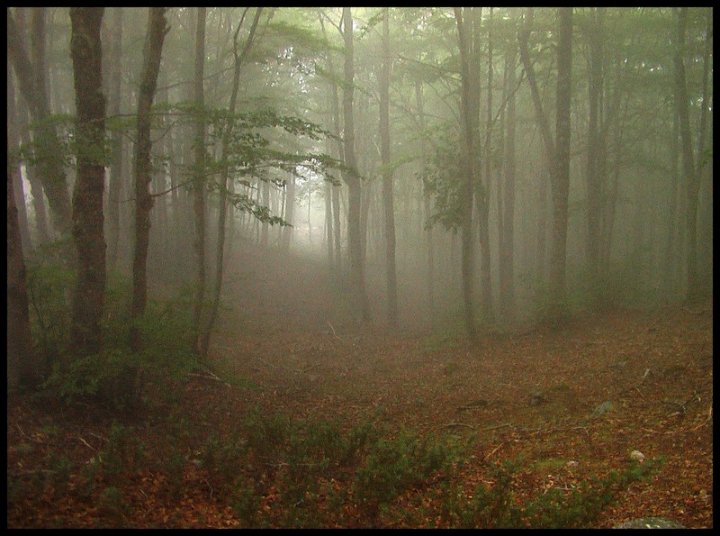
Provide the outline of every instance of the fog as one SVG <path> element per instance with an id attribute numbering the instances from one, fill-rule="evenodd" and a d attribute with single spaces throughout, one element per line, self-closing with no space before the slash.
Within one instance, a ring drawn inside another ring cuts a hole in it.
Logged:
<path id="1" fill-rule="evenodd" d="M 534 333 L 529 355 L 545 351 L 540 341 L 624 340 L 615 333 L 638 323 L 630 339 L 677 315 L 680 340 L 696 314 L 712 317 L 713 269 L 713 77 L 712 10 L 704 8 L 378 8 L 374 7 L 40 8 L 8 8 L 7 120 L 8 144 L 8 331 L 17 334 L 8 344 L 8 384 L 49 391 L 64 400 L 87 396 L 137 403 L 174 359 L 218 382 L 257 382 L 283 400 L 297 392 L 335 393 L 316 374 L 349 379 L 365 394 L 342 407 L 368 406 L 376 375 L 371 355 L 399 382 L 423 347 L 443 346 L 418 366 L 449 381 L 458 362 L 477 373 L 483 359 L 498 363 L 492 386 L 501 384 L 505 340 Z M 284 376 L 299 366 L 306 382 L 298 387 Z M 367 523 L 389 526 L 375 510 Z M 513 371 L 512 388 L 525 385 Z M 393 360 L 408 352 L 406 364 Z M 293 526 L 275 519 L 270 526 Z"/>

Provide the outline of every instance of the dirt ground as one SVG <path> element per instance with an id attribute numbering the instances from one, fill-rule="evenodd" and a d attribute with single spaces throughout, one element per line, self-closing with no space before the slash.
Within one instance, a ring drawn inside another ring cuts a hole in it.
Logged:
<path id="1" fill-rule="evenodd" d="M 674 307 L 653 311 L 616 310 L 579 316 L 560 328 L 538 327 L 483 332 L 477 345 L 468 346 L 461 334 L 360 326 L 339 315 L 321 269 L 310 265 L 277 267 L 270 259 L 249 261 L 235 256 L 227 281 L 227 294 L 234 297 L 224 310 L 212 351 L 212 367 L 219 378 L 238 378 L 254 387 L 248 390 L 202 374 L 185 378 L 175 411 L 184 412 L 199 430 L 214 427 L 230 429 L 252 408 L 287 414 L 297 418 L 332 419 L 348 425 L 373 420 L 422 433 L 450 433 L 473 439 L 473 451 L 462 472 L 467 489 L 486 478 L 490 467 L 501 460 L 520 459 L 526 462 L 515 483 L 518 501 L 553 487 L 567 489 L 592 475 L 603 474 L 626 463 L 631 451 L 638 450 L 648 459 L 665 458 L 660 472 L 649 481 L 633 484 L 601 517 L 598 527 L 609 527 L 633 517 L 663 516 L 691 528 L 713 527 L 713 369 L 712 306 Z M 108 413 L 49 407 L 27 396 L 8 400 L 8 479 L 21 480 L 39 471 L 53 454 L 66 456 L 75 468 L 97 454 L 113 416 Z M 233 512 L 219 498 L 199 491 L 201 476 L 189 461 L 183 469 L 187 487 L 178 498 L 163 492 L 164 477 L 151 469 L 139 472 L 126 481 L 124 492 L 131 506 L 123 519 L 134 527 L 237 527 Z M 94 501 L 77 498 L 71 469 L 70 485 L 62 493 L 47 484 L 40 493 L 7 503 L 9 527 L 88 527 L 102 525 L 103 510 Z M 145 444 L 162 443 L 161 430 L 153 427 L 151 414 L 132 417 Z M 349 512 L 339 526 L 365 526 L 361 515 Z M 416 504 L 410 496 L 399 500 L 397 508 Z M 430 518 L 422 526 L 434 526 Z"/>

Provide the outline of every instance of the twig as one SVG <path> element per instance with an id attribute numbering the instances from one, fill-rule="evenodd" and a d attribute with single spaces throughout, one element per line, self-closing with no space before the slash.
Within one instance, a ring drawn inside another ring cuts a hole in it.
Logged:
<path id="1" fill-rule="evenodd" d="M 500 443 L 498 446 L 493 449 L 490 453 L 483 457 L 482 461 L 484 462 L 486 461 L 496 452 L 504 445 L 504 443 Z"/>
<path id="2" fill-rule="evenodd" d="M 78 439 L 85 445 L 92 450 L 95 451 L 96 449 L 80 436 L 78 436 Z"/>
<path id="3" fill-rule="evenodd" d="M 333 334 L 337 339 L 342 340 L 336 333 L 334 328 L 330 322 L 328 321 L 325 322 L 329 325 L 329 326 L 331 329 Z"/>
<path id="4" fill-rule="evenodd" d="M 205 379 L 219 382 L 229 387 L 231 387 L 231 385 L 223 380 L 212 373 L 210 372 L 207 374 L 200 374 L 190 372 L 186 374 L 189 376 L 196 377 Z"/>
<path id="5" fill-rule="evenodd" d="M 468 428 L 473 430 L 476 428 L 473 426 L 468 424 L 456 422 L 453 422 L 442 425 L 440 428 L 446 428 L 461 427 Z"/>
<path id="6" fill-rule="evenodd" d="M 504 423 L 504 424 L 488 427 L 483 429 L 483 431 L 489 431 L 499 429 L 506 427 L 512 427 L 516 426 L 510 423 Z"/>

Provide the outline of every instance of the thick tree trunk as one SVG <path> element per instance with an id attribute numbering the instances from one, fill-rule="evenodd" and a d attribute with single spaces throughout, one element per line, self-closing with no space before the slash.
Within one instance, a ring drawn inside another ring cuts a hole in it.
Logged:
<path id="1" fill-rule="evenodd" d="M 144 52 L 144 60 L 138 100 L 137 129 L 137 139 L 135 149 L 135 197 L 136 201 L 135 222 L 135 248 L 133 260 L 133 300 L 131 313 L 133 321 L 131 329 L 131 346 L 134 351 L 140 351 L 142 344 L 138 322 L 144 314 L 147 301 L 147 255 L 149 243 L 150 215 L 153 203 L 149 188 L 152 175 L 150 158 L 152 146 L 150 135 L 151 131 L 151 120 L 150 113 L 156 89 L 164 38 L 167 31 L 165 15 L 165 8 L 149 8 L 148 28 Z"/>
<path id="2" fill-rule="evenodd" d="M 77 282 L 74 295 L 71 331 L 71 343 L 77 355 L 97 354 L 102 348 L 101 323 L 104 307 L 106 276 L 103 207 L 104 169 L 105 98 L 102 89 L 102 51 L 100 34 L 104 8 L 71 8 L 70 15 L 72 26 L 71 51 L 76 99 L 78 152 L 77 157 L 77 176 L 73 196 L 73 224 L 72 231 L 77 253 Z"/>

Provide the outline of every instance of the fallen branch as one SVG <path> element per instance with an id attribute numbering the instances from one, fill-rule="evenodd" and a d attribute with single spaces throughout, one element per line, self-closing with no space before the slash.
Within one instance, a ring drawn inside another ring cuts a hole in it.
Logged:
<path id="1" fill-rule="evenodd" d="M 506 427 L 514 427 L 516 426 L 510 423 L 505 423 L 503 424 L 502 424 L 485 428 L 483 428 L 483 431 L 490 431 L 503 428 Z"/>
<path id="2" fill-rule="evenodd" d="M 484 462 L 486 461 L 496 452 L 505 444 L 503 443 L 501 443 L 496 447 L 488 454 L 483 457 L 482 461 Z"/>
<path id="3" fill-rule="evenodd" d="M 334 328 L 330 322 L 328 321 L 326 321 L 326 322 L 332 331 L 334 337 L 335 337 L 340 340 L 342 340 L 336 333 Z"/>
<path id="4" fill-rule="evenodd" d="M 448 428 L 461 427 L 468 428 L 474 430 L 476 430 L 474 426 L 468 424 L 455 422 L 450 422 L 439 427 L 442 428 Z"/>
<path id="5" fill-rule="evenodd" d="M 78 439 L 85 445 L 89 448 L 94 451 L 97 449 L 91 445 L 85 440 L 80 436 L 78 436 Z"/>

